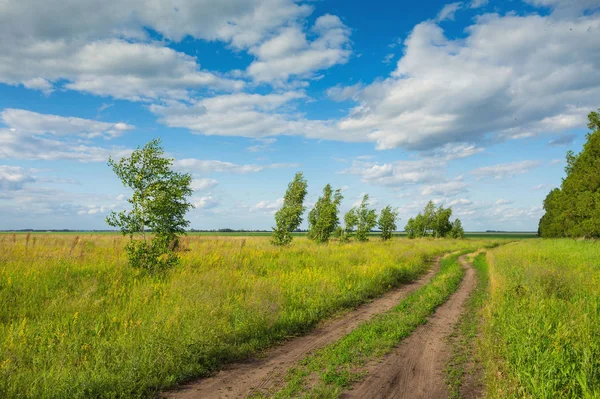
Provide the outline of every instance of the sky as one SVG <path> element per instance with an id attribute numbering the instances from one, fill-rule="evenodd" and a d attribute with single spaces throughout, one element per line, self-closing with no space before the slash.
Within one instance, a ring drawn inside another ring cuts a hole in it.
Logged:
<path id="1" fill-rule="evenodd" d="M 327 183 L 343 191 L 342 213 L 348 210 L 367 192 L 375 209 L 390 205 L 399 209 L 399 229 L 430 200 L 453 209 L 467 231 L 496 230 L 535 231 L 543 213 L 542 202 L 549 190 L 560 185 L 568 149 L 579 153 L 585 140 L 587 114 L 600 106 L 600 2 L 596 0 L 473 0 L 450 3 L 444 1 L 272 0 L 22 0 L 0 2 L 0 229 L 108 229 L 105 218 L 112 211 L 126 209 L 129 192 L 106 163 L 109 156 L 119 159 L 154 138 L 160 139 L 176 170 L 193 175 L 193 209 L 188 216 L 193 229 L 270 229 L 288 183 L 297 171 L 303 171 L 310 187 L 305 205 L 312 206 Z"/>

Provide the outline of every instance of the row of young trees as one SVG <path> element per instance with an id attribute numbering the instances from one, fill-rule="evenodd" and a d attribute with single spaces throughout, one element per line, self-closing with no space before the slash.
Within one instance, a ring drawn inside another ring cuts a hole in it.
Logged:
<path id="1" fill-rule="evenodd" d="M 343 196 L 340 189 L 335 190 L 328 183 L 324 188 L 322 194 L 308 214 L 308 238 L 319 243 L 325 243 L 332 237 L 345 241 L 352 239 L 359 241 L 367 241 L 369 233 L 377 226 L 381 231 L 381 239 L 385 241 L 391 239 L 393 233 L 397 228 L 398 211 L 388 205 L 382 209 L 378 217 L 375 209 L 370 209 L 369 196 L 365 193 L 360 204 L 349 210 L 344 216 L 344 228 L 340 224 L 339 209 Z M 304 205 L 308 184 L 302 173 L 298 172 L 289 184 L 284 197 L 283 205 L 275 214 L 276 227 L 273 228 L 272 243 L 276 245 L 288 245 L 292 240 L 291 233 L 299 227 L 303 220 L 302 216 L 306 209 Z M 430 200 L 423 212 L 409 220 L 405 228 L 409 238 L 423 237 L 425 236 L 463 238 L 464 232 L 460 220 L 456 219 L 451 224 L 450 219 L 452 212 L 451 208 L 437 207 Z"/>
<path id="2" fill-rule="evenodd" d="M 123 235 L 127 235 L 131 238 L 125 248 L 131 265 L 154 271 L 175 265 L 180 260 L 176 252 L 179 245 L 179 237 L 190 224 L 184 215 L 195 206 L 189 201 L 192 194 L 190 174 L 180 173 L 172 171 L 173 159 L 165 158 L 159 138 L 132 152 L 131 156 L 122 158 L 118 162 L 110 158 L 108 163 L 124 185 L 133 191 L 132 197 L 128 199 L 131 209 L 112 213 L 105 219 L 109 225 L 120 228 Z M 360 204 L 346 213 L 344 217 L 344 227 L 340 227 L 339 210 L 343 197 L 340 189 L 335 190 L 328 184 L 312 210 L 308 214 L 309 238 L 320 243 L 326 242 L 333 236 L 345 242 L 353 238 L 359 241 L 367 241 L 369 232 L 379 226 L 382 240 L 389 240 L 396 229 L 397 211 L 390 206 L 384 207 L 378 217 L 376 211 L 369 207 L 369 196 L 365 194 Z M 306 209 L 304 205 L 308 184 L 301 171 L 288 186 L 282 207 L 275 215 L 276 226 L 273 230 L 272 242 L 277 245 L 288 245 L 292 239 L 291 233 L 299 227 L 303 220 L 302 216 Z M 414 238 L 432 233 L 435 237 L 455 236 L 456 229 L 447 220 L 451 214 L 451 209 L 437 208 L 430 202 L 423 213 L 409 221 L 409 237 Z"/>
<path id="3" fill-rule="evenodd" d="M 568 151 L 566 157 L 566 177 L 562 179 L 561 187 L 553 189 L 546 197 L 543 204 L 545 212 L 539 223 L 538 234 L 542 237 L 577 237 L 600 238 L 600 108 L 597 112 L 592 111 L 588 116 L 588 128 L 593 131 L 587 134 L 583 150 L 578 154 Z"/>

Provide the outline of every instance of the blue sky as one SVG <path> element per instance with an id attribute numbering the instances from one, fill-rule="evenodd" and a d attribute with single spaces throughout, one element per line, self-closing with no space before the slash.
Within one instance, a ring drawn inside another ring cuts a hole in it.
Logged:
<path id="1" fill-rule="evenodd" d="M 0 3 L 0 229 L 107 229 L 104 219 L 110 211 L 124 209 L 129 194 L 106 164 L 108 156 L 120 157 L 158 136 L 177 169 L 194 175 L 194 210 L 188 215 L 195 229 L 235 228 L 270 229 L 287 184 L 296 171 L 303 171 L 309 183 L 308 206 L 314 204 L 325 183 L 344 190 L 343 212 L 353 206 L 364 193 L 369 193 L 377 209 L 389 204 L 400 209 L 401 227 L 431 199 L 452 208 L 467 230 L 536 230 L 545 195 L 564 176 L 564 154 L 568 149 L 579 151 L 585 139 L 587 113 L 600 107 L 600 10 L 597 0 L 493 0 L 397 2 L 386 1 L 200 0 L 157 1 L 127 0 L 83 0 L 47 1 L 24 0 Z"/>

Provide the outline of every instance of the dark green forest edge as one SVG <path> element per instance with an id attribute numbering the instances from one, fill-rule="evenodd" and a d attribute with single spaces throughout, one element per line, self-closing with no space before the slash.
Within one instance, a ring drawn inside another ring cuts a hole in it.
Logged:
<path id="1" fill-rule="evenodd" d="M 577 155 L 571 151 L 567 151 L 566 160 L 567 164 L 565 168 L 566 176 L 562 181 L 561 187 L 553 189 L 547 196 L 543 205 L 545 212 L 539 223 L 538 234 L 542 237 L 569 237 L 600 238 L 600 112 L 591 112 L 588 116 L 589 121 L 588 126 L 592 131 L 587 134 L 587 141 L 584 145 L 583 150 Z"/>

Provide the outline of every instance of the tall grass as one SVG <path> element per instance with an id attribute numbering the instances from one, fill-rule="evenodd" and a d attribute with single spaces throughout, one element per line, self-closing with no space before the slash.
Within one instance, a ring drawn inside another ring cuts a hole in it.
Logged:
<path id="1" fill-rule="evenodd" d="M 485 362 L 487 391 L 490 398 L 600 398 L 600 242 L 565 240 L 536 240 L 524 241 L 497 248 L 488 253 L 491 292 L 489 301 L 484 308 L 484 320 L 482 342 Z"/>
<path id="2" fill-rule="evenodd" d="M 317 245 L 299 237 L 290 248 L 274 248 L 263 237 L 186 237 L 183 242 L 182 264 L 164 274 L 150 275 L 128 267 L 123 249 L 124 240 L 118 236 L 105 234 L 0 236 L 0 397 L 71 398 L 96 397 L 146 397 L 185 379 L 206 375 L 226 362 L 242 358 L 288 336 L 305 332 L 320 320 L 343 308 L 352 307 L 399 284 L 412 280 L 426 269 L 426 259 L 443 253 L 477 245 L 474 241 L 432 240 L 394 240 L 388 243 L 379 242 Z"/>

